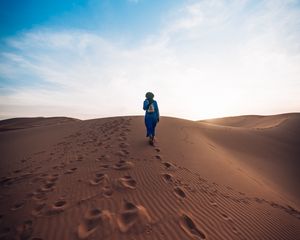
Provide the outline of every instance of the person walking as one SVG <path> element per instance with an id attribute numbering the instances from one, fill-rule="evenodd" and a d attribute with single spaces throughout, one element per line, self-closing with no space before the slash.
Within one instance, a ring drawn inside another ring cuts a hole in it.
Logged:
<path id="1" fill-rule="evenodd" d="M 159 121 L 159 110 L 157 102 L 152 98 L 154 98 L 154 94 L 151 92 L 147 92 L 145 96 L 147 98 L 144 100 L 143 107 L 144 111 L 145 109 L 145 123 L 147 132 L 146 137 L 149 137 L 149 142 L 152 146 L 154 144 L 155 130 L 155 128 L 157 124 Z"/>

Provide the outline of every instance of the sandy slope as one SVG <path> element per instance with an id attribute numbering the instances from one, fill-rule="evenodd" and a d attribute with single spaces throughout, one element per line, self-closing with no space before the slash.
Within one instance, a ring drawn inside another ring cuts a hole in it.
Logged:
<path id="1" fill-rule="evenodd" d="M 247 121 L 247 117 L 240 121 L 194 122 L 180 119 L 162 117 L 158 127 L 158 140 L 154 148 L 146 143 L 143 117 L 121 117 L 80 121 L 59 119 L 31 124 L 27 119 L 25 124 L 17 119 L 0 124 L 0 145 L 1 161 L 0 174 L 0 239 L 174 239 L 299 239 L 300 233 L 299 192 L 297 188 L 299 163 L 299 114 L 288 114 L 283 116 L 271 116 L 270 120 L 257 118 Z"/>
<path id="2" fill-rule="evenodd" d="M 259 179 L 274 188 L 285 196 L 287 194 L 289 199 L 300 205 L 300 191 L 297 183 L 300 183 L 300 177 L 298 169 L 300 169 L 300 163 L 299 159 L 300 153 L 300 114 L 294 113 L 292 114 L 284 114 L 272 116 L 246 116 L 218 119 L 206 121 L 206 122 L 218 125 L 210 125 L 209 130 L 206 135 L 213 140 L 215 144 L 222 146 L 226 152 L 230 153 L 237 162 L 244 164 L 251 168 L 245 168 L 259 175 Z"/>

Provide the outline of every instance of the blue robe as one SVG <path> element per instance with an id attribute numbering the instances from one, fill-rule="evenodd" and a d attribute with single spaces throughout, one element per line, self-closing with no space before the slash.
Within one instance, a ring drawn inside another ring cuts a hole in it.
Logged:
<path id="1" fill-rule="evenodd" d="M 159 111 L 157 103 L 154 99 L 154 102 L 153 100 L 154 112 L 148 112 L 149 103 L 150 102 L 146 99 L 143 104 L 143 109 L 146 111 L 145 116 L 145 123 L 147 131 L 147 137 L 152 136 L 154 137 L 155 135 L 155 128 L 157 123 L 159 119 Z"/>

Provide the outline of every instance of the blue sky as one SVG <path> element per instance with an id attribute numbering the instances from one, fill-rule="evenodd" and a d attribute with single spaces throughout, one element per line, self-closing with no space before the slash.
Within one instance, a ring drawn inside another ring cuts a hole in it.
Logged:
<path id="1" fill-rule="evenodd" d="M 150 1 L 144 0 L 67 0 L 63 1 L 57 0 L 48 1 L 30 0 L 23 1 L 19 0 L 5 0 L 1 2 L 1 37 L 11 36 L 29 30 L 42 27 L 48 27 L 62 30 L 71 28 L 75 29 L 79 29 L 96 32 L 104 36 L 117 38 L 120 35 L 125 35 L 129 38 L 139 39 L 139 37 L 151 33 L 155 33 L 162 23 L 166 13 L 171 9 L 184 3 L 183 1 L 175 0 L 167 0 L 163 1 L 155 0 Z"/>
<path id="2" fill-rule="evenodd" d="M 271 114 L 300 111 L 300 1 L 292 0 L 253 1 L 247 0 L 190 0 L 186 1 L 174 0 L 159 1 L 155 0 L 76 0 L 72 1 L 2 0 L 0 6 L 0 119 L 27 116 L 53 116 L 64 115 L 83 119 L 121 115 L 138 115 L 143 114 L 141 107 L 145 91 L 154 91 L 163 115 L 173 116 L 191 119 L 199 119 L 246 114 Z"/>

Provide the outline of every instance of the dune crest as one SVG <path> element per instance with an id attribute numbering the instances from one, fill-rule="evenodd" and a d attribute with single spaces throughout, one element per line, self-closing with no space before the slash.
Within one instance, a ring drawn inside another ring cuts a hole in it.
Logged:
<path id="1" fill-rule="evenodd" d="M 289 114 L 283 114 L 267 116 L 253 115 L 249 115 L 230 117 L 212 119 L 200 121 L 198 122 L 203 122 L 224 126 L 235 127 L 250 128 L 263 129 L 268 128 L 272 128 L 277 127 L 284 123 L 290 119 L 297 119 L 299 118 L 299 114 L 295 113 L 291 113 Z"/>

